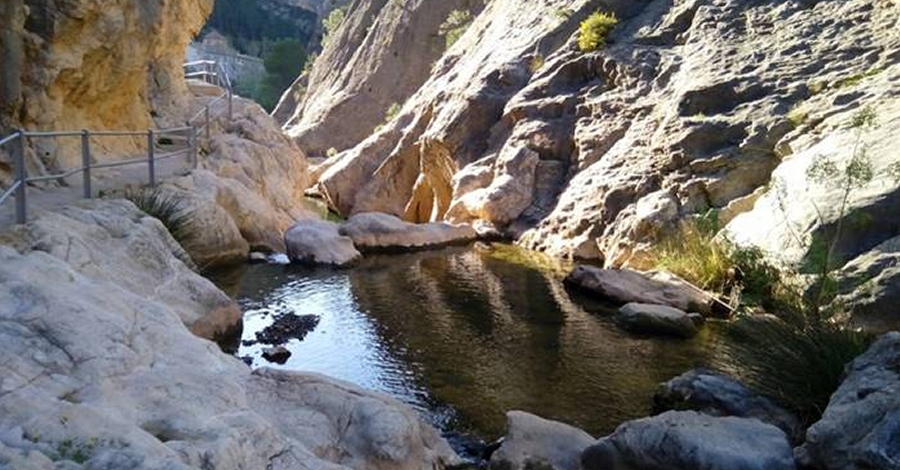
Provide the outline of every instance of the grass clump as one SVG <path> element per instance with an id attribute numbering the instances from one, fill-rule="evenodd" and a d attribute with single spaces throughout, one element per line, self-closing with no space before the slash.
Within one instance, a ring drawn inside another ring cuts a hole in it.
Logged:
<path id="1" fill-rule="evenodd" d="M 194 223 L 190 211 L 185 207 L 181 198 L 175 193 L 157 188 L 145 188 L 145 189 L 126 191 L 124 197 L 135 205 L 140 210 L 150 216 L 160 220 L 175 240 L 188 252 L 197 245 L 197 228 Z"/>
<path id="2" fill-rule="evenodd" d="M 607 36 L 618 23 L 618 18 L 613 14 L 599 11 L 586 18 L 580 25 L 578 42 L 579 48 L 582 52 L 591 52 L 599 49 L 606 44 Z"/>
<path id="3" fill-rule="evenodd" d="M 439 34 L 445 38 L 447 50 L 464 34 L 473 19 L 471 12 L 467 10 L 452 10 L 439 29 Z"/>
<path id="4" fill-rule="evenodd" d="M 833 393 L 841 383 L 845 365 L 864 352 L 873 340 L 869 335 L 827 322 L 796 316 L 793 320 L 774 317 L 746 317 L 735 322 L 726 329 L 726 334 L 731 340 L 723 345 L 727 354 L 721 360 L 734 363 L 717 367 L 725 370 L 737 368 L 739 378 L 750 388 L 769 397 L 798 416 L 805 427 L 820 418 Z"/>

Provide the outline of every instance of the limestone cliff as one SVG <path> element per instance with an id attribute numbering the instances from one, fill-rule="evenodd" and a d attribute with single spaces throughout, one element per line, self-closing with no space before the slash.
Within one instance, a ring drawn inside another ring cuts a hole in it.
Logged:
<path id="1" fill-rule="evenodd" d="M 659 231 L 682 216 L 718 208 L 725 222 L 751 207 L 781 162 L 826 138 L 852 110 L 868 103 L 883 107 L 882 132 L 889 140 L 896 121 L 889 103 L 896 98 L 898 65 L 897 4 L 889 1 L 770 2 L 745 0 L 551 1 L 538 3 L 497 0 L 489 3 L 458 42 L 431 69 L 430 77 L 408 100 L 397 118 L 361 143 L 330 160 L 317 185 L 334 207 L 346 214 L 378 209 L 418 221 L 437 219 L 489 222 L 530 247 L 565 256 L 605 259 L 609 265 L 641 264 L 641 252 Z M 577 27 L 588 14 L 598 10 L 615 12 L 620 20 L 605 49 L 584 54 L 576 47 Z M 323 140 L 310 143 L 298 134 L 298 143 L 319 149 L 344 143 L 343 136 L 368 123 L 349 118 L 324 126 Z M 336 60 L 317 64 L 362 83 L 372 77 L 370 71 Z M 363 41 L 350 37 L 348 24 L 331 55 L 348 54 Z M 383 98 L 395 92 L 394 84 L 381 83 L 371 93 Z M 800 123 L 790 110 L 808 108 L 809 121 Z M 370 109 L 362 100 L 354 107 L 354 116 L 366 116 Z M 890 183 L 881 193 L 897 191 Z M 408 48 L 395 52 L 406 57 Z"/>
<path id="2" fill-rule="evenodd" d="M 3 2 L 0 13 L 0 49 L 3 61 L 0 76 L 0 134 L 5 135 L 18 126 L 30 130 L 117 129 L 137 130 L 169 125 L 182 125 L 188 97 L 182 67 L 185 47 L 204 24 L 214 0 L 151 0 L 139 2 L 124 0 L 83 0 L 73 1 L 51 0 L 11 0 Z M 42 139 L 28 143 L 31 148 L 29 165 L 32 172 L 70 168 L 80 162 L 76 141 L 69 139 Z M 139 147 L 143 141 L 136 139 L 105 139 L 97 144 L 97 157 L 102 158 L 122 158 L 122 153 Z M 0 174 L 9 169 L 0 156 Z"/>
<path id="3" fill-rule="evenodd" d="M 428 78 L 431 68 L 444 52 L 447 41 L 438 31 L 452 10 L 479 11 L 480 0 L 413 0 L 401 2 L 386 0 L 362 0 L 350 5 L 349 12 L 335 36 L 329 40 L 308 77 L 304 97 L 284 126 L 289 135 L 295 138 L 310 156 L 324 156 L 329 149 L 344 150 L 357 144 L 384 122 L 391 107 L 402 105 Z"/>

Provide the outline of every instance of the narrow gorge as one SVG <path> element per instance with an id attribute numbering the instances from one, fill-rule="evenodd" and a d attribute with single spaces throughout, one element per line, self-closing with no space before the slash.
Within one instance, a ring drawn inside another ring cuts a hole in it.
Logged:
<path id="1" fill-rule="evenodd" d="M 900 152 L 900 1 L 882 0 L 7 0 L 0 7 L 0 409 L 0 470 L 252 469 L 369 470 L 846 470 L 900 470 Z M 184 59 L 203 40 L 265 71 L 254 86 L 235 82 L 220 62 Z"/>

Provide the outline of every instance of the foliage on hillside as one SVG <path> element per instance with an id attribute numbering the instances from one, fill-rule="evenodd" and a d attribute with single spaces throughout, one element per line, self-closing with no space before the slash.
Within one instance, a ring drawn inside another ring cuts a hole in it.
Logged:
<path id="1" fill-rule="evenodd" d="M 215 29 L 229 38 L 233 46 L 241 52 L 246 54 L 264 57 L 274 43 L 284 39 L 294 39 L 306 45 L 311 39 L 316 27 L 317 17 L 315 13 L 299 9 L 294 10 L 290 19 L 276 15 L 264 9 L 259 2 L 243 0 L 216 0 L 213 12 L 206 26 L 206 30 Z"/>
<path id="2" fill-rule="evenodd" d="M 277 103 L 281 95 L 292 83 L 303 69 L 307 59 L 307 53 L 302 43 L 293 39 L 285 39 L 274 43 L 265 57 L 265 64 L 266 74 L 259 82 L 239 84 L 237 92 L 254 100 L 267 110 L 271 111 Z"/>

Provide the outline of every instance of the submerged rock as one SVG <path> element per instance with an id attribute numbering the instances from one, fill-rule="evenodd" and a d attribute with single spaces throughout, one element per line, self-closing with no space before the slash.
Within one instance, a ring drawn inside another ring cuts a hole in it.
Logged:
<path id="1" fill-rule="evenodd" d="M 639 469 L 672 470 L 699 469 L 708 470 L 795 470 L 793 455 L 786 435 L 778 428 L 754 419 L 731 417 L 714 417 L 692 411 L 670 411 L 654 417 L 640 419 L 624 423 L 611 435 L 601 439 L 582 454 L 582 464 L 585 470 L 630 470 Z"/>
<path id="2" fill-rule="evenodd" d="M 277 316 L 271 325 L 256 333 L 256 342 L 269 345 L 278 345 L 283 344 L 292 339 L 303 340 L 307 334 L 315 329 L 319 322 L 320 318 L 315 315 L 298 315 L 290 313 Z"/>
<path id="3" fill-rule="evenodd" d="M 273 363 L 280 364 L 285 364 L 292 354 L 286 347 L 282 346 L 274 346 L 276 347 L 264 348 L 262 351 L 262 357 L 266 360 Z"/>
<path id="4" fill-rule="evenodd" d="M 342 266 L 349 264 L 361 258 L 361 254 L 355 247 L 351 238 L 339 234 L 339 226 L 335 223 L 318 219 L 307 219 L 298 222 L 287 231 L 284 236 L 288 257 L 294 262 L 302 264 L 320 264 Z"/>
<path id="5" fill-rule="evenodd" d="M 633 332 L 642 333 L 670 335 L 688 338 L 697 334 L 698 330 L 694 322 L 686 312 L 675 308 L 661 305 L 630 303 L 620 308 L 614 318 L 617 325 L 622 328 Z"/>
<path id="6" fill-rule="evenodd" d="M 792 440 L 802 439 L 803 430 L 797 418 L 770 399 L 751 390 L 736 380 L 721 374 L 703 369 L 693 369 L 662 384 L 654 397 L 654 411 L 658 413 L 674 409 L 678 410 L 691 409 L 713 416 L 732 416 L 758 419 L 763 422 L 776 426 L 786 433 Z"/>
<path id="7" fill-rule="evenodd" d="M 454 225 L 447 223 L 434 223 L 416 224 L 405 222 L 394 216 L 382 213 L 361 213 L 353 216 L 340 227 L 340 233 L 352 239 L 356 248 L 362 251 L 404 251 L 438 247 L 452 244 L 465 243 L 476 239 L 478 235 L 472 227 L 467 225 Z"/>
<path id="8" fill-rule="evenodd" d="M 585 290 L 602 298 L 619 304 L 636 303 L 670 306 L 685 311 L 697 312 L 707 315 L 722 315 L 727 307 L 723 305 L 710 295 L 674 275 L 663 272 L 651 272 L 645 273 L 624 269 L 620 270 L 604 269 L 583 265 L 575 268 L 566 278 L 566 283 Z"/>
<path id="9" fill-rule="evenodd" d="M 569 425 L 546 419 L 521 411 L 509 411 L 507 415 L 507 433 L 500 446 L 490 458 L 491 468 L 514 470 L 548 469 L 553 470 L 581 470 L 580 456 L 585 449 L 594 443 L 595 439 L 585 432 Z"/>
<path id="10" fill-rule="evenodd" d="M 807 430 L 805 443 L 798 453 L 800 461 L 818 468 L 830 470 L 900 469 L 900 333 L 892 332 L 881 337 L 862 355 L 857 358 L 846 367 L 844 381 L 833 395 L 820 420 Z"/>

